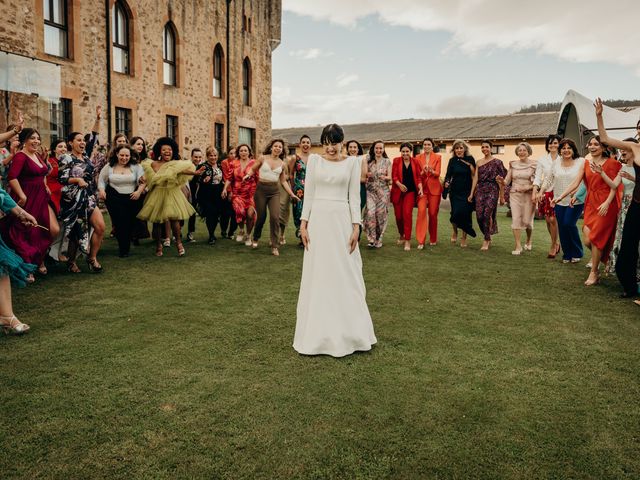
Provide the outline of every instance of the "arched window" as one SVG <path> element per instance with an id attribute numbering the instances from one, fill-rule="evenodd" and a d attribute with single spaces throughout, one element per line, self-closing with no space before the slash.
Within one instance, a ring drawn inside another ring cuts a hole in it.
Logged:
<path id="1" fill-rule="evenodd" d="M 251 106 L 251 93 L 250 95 L 251 87 L 251 65 L 247 56 L 243 62 L 242 74 L 243 86 L 243 105 Z"/>
<path id="2" fill-rule="evenodd" d="M 113 55 L 113 69 L 117 72 L 126 74 L 130 74 L 130 60 L 129 21 L 129 17 L 127 9 L 122 1 L 118 0 L 114 5 L 112 17 L 112 33 Z"/>
<path id="3" fill-rule="evenodd" d="M 176 64 L 176 60 L 177 56 L 176 51 L 176 34 L 173 26 L 170 22 L 165 25 L 163 35 L 163 83 L 166 85 L 175 86 L 177 85 Z"/>
<path id="4" fill-rule="evenodd" d="M 223 68 L 224 60 L 222 46 L 219 44 L 217 44 L 214 50 L 213 61 L 213 96 L 221 98 L 223 89 L 222 81 L 223 75 Z"/>

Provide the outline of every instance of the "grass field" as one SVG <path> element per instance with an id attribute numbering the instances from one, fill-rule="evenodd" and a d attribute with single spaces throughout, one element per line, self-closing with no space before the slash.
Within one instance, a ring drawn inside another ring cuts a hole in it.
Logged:
<path id="1" fill-rule="evenodd" d="M 545 259 L 549 241 L 542 221 L 536 222 L 533 252 L 513 257 L 509 220 L 500 214 L 500 230 L 491 252 L 479 252 L 481 239 L 471 240 L 468 250 L 450 245 L 447 213 L 441 212 L 440 245 L 408 253 L 395 246 L 395 225 L 390 225 L 384 249 L 362 251 L 369 303 L 379 343 L 372 351 L 340 359 L 300 356 L 291 348 L 302 257 L 291 232 L 279 258 L 271 257 L 266 245 L 255 251 L 223 239 L 214 248 L 206 245 L 204 224 L 198 223 L 198 243 L 187 245 L 187 257 L 178 258 L 174 247 L 158 260 L 149 242 L 135 249 L 131 259 L 118 259 L 114 239 L 106 240 L 101 258 L 105 274 L 72 276 L 60 269 L 34 285 L 15 292 L 16 313 L 33 328 L 26 337 L 0 337 L 0 406 L 0 478 L 129 479 L 219 478 L 228 479 L 537 478 L 612 479 L 640 477 L 640 308 L 617 298 L 620 290 L 614 277 L 596 287 L 584 288 L 585 264 L 567 265 Z"/>

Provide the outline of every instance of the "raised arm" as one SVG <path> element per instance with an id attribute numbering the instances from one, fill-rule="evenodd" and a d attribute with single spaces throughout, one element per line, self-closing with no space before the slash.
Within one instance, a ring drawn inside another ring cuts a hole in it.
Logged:
<path id="1" fill-rule="evenodd" d="M 24 117 L 19 109 L 17 112 L 17 117 L 14 128 L 6 132 L 0 134 L 0 143 L 4 143 L 16 135 L 19 134 L 23 127 L 24 123 Z"/>
<path id="2" fill-rule="evenodd" d="M 610 137 L 605 129 L 603 117 L 603 104 L 601 98 L 597 97 L 594 104 L 596 115 L 598 130 L 602 143 L 606 144 L 613 147 L 628 150 L 634 152 L 634 162 L 640 167 L 640 145 L 633 142 L 623 141 Z"/>

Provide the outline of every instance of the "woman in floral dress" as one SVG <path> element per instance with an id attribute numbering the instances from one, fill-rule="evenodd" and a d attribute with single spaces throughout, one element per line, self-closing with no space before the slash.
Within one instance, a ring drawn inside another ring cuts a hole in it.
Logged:
<path id="1" fill-rule="evenodd" d="M 294 158 L 290 161 L 289 170 L 291 177 L 293 193 L 300 199 L 292 205 L 294 223 L 296 230 L 296 237 L 300 238 L 299 231 L 301 223 L 301 216 L 303 208 L 304 195 L 306 171 L 306 167 L 309 155 L 311 144 L 310 136 L 304 135 L 300 139 L 300 155 L 296 154 Z"/>
<path id="2" fill-rule="evenodd" d="M 392 163 L 385 151 L 383 142 L 377 141 L 372 144 L 368 156 L 368 168 L 366 188 L 367 192 L 367 196 L 366 205 L 364 213 L 364 228 L 368 242 L 368 246 L 378 248 L 382 247 L 382 241 L 388 222 L 388 210 L 390 195 L 390 188 Z"/>
<path id="3" fill-rule="evenodd" d="M 231 174 L 231 178 L 226 181 L 222 194 L 223 200 L 231 193 L 231 202 L 235 213 L 237 224 L 240 229 L 242 237 L 236 240 L 242 241 L 248 246 L 252 246 L 251 233 L 256 220 L 256 214 L 254 196 L 257 187 L 258 175 L 250 175 L 250 170 L 255 163 L 250 146 L 246 144 L 242 144 L 237 147 L 236 151 L 238 157 Z"/>
<path id="4" fill-rule="evenodd" d="M 97 205 L 97 186 L 95 182 L 94 167 L 84 155 L 86 144 L 83 134 L 73 131 L 68 137 L 69 149 L 71 153 L 63 155 L 59 160 L 59 169 L 58 180 L 63 185 L 59 216 L 62 239 L 68 239 L 68 270 L 72 273 L 79 273 L 80 269 L 76 263 L 76 256 L 78 249 L 87 256 L 87 263 L 91 271 L 97 273 L 102 271 L 102 267 L 97 260 L 97 255 L 100 249 L 105 229 L 105 223 L 101 212 Z"/>
<path id="5" fill-rule="evenodd" d="M 477 220 L 484 239 L 481 250 L 488 250 L 491 242 L 491 236 L 498 233 L 498 225 L 496 219 L 498 202 L 501 197 L 500 192 L 502 188 L 496 177 L 504 178 L 508 173 L 501 160 L 494 158 L 491 154 L 492 145 L 490 141 L 483 141 L 481 145 L 481 150 L 485 157 L 477 162 L 472 186 L 472 190 L 469 198 L 472 199 L 475 195 L 475 204 Z"/>

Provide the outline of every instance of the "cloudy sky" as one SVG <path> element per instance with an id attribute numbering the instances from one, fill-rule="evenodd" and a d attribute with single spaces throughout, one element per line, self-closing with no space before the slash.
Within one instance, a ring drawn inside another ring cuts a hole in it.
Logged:
<path id="1" fill-rule="evenodd" d="M 283 0 L 282 43 L 273 54 L 273 127 L 277 128 L 323 124 L 330 122 L 349 123 L 414 118 L 430 118 L 508 113 L 533 103 L 561 101 L 567 90 L 573 89 L 589 97 L 640 99 L 640 1 L 636 0 L 538 0 L 534 2 L 515 2 L 508 0 Z M 598 10 L 597 6 L 606 6 L 606 12 Z"/>

